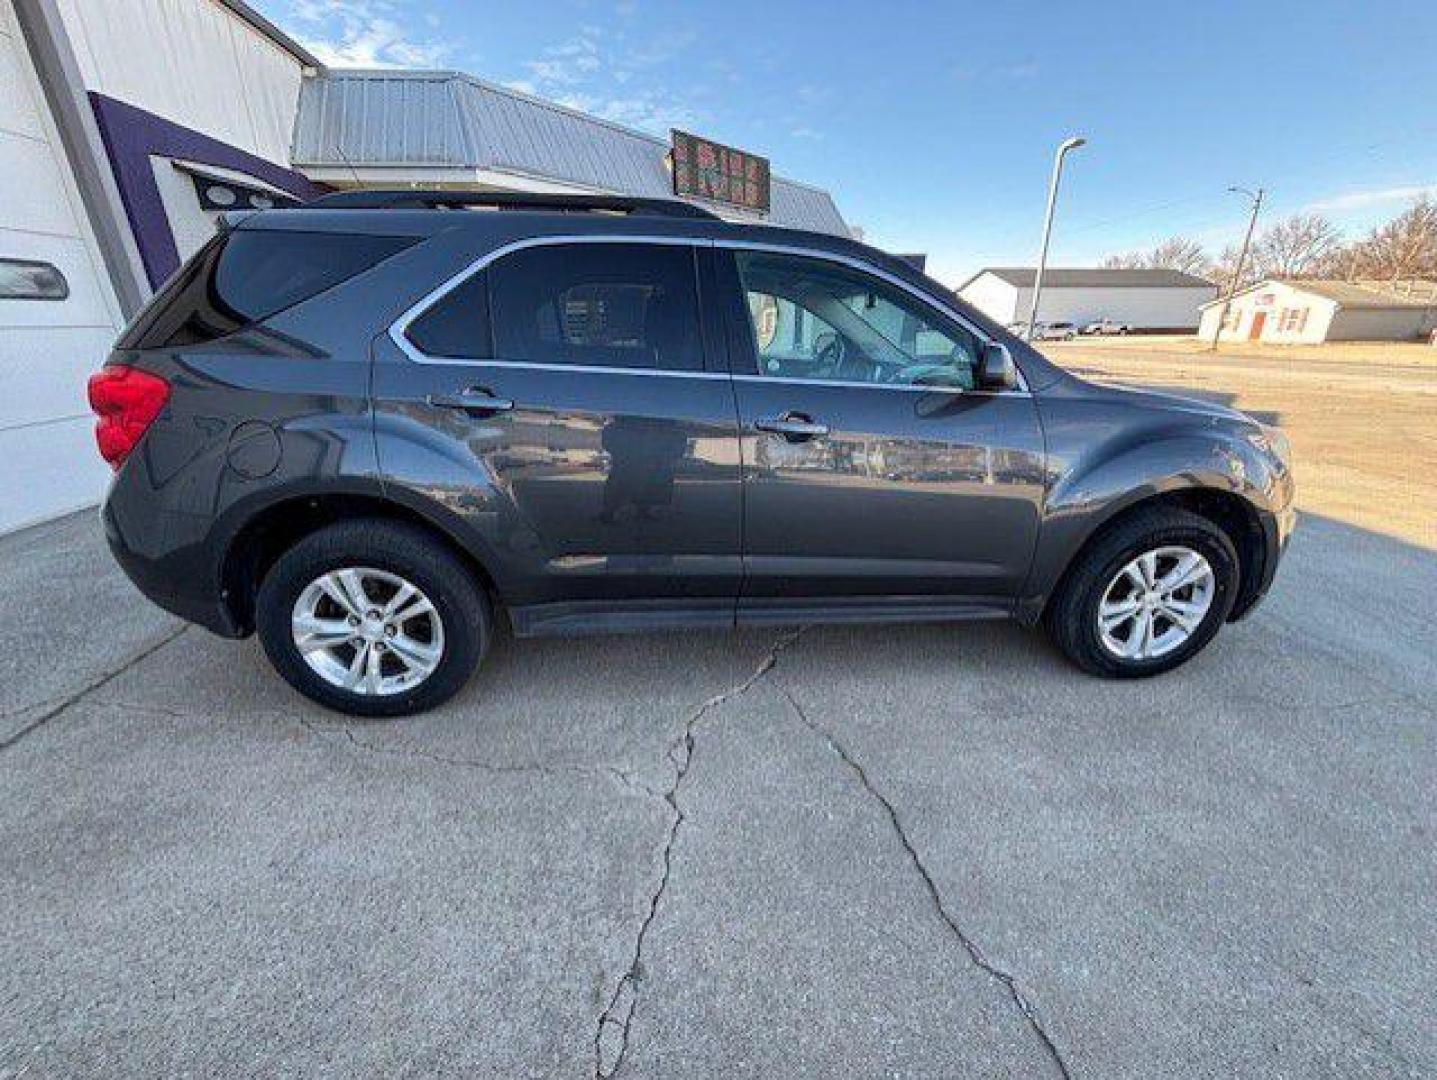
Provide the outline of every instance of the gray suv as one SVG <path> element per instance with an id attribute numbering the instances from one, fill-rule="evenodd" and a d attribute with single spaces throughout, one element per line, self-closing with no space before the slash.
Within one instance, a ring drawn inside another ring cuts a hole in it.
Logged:
<path id="1" fill-rule="evenodd" d="M 401 715 L 437 705 L 464 685 L 503 619 L 517 636 L 724 626 L 1010 618 L 1047 626 L 1060 649 L 1085 671 L 1116 677 L 1153 675 L 1185 662 L 1267 590 L 1294 522 L 1286 442 L 1278 432 L 1219 406 L 1093 385 L 1067 374 L 904 262 L 848 239 L 724 221 L 685 203 L 638 199 L 364 191 L 327 196 L 305 208 L 233 216 L 133 322 L 89 387 L 101 452 L 117 471 L 102 511 L 110 545 L 127 574 L 156 604 L 229 638 L 257 632 L 274 667 L 305 696 L 350 714 Z"/>

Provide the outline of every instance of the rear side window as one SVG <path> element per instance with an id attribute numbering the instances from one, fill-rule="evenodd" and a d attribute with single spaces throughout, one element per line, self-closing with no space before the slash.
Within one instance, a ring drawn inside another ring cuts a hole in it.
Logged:
<path id="1" fill-rule="evenodd" d="M 240 230 L 219 235 L 196 254 L 142 312 L 119 342 L 120 348 L 141 349 L 187 346 L 212 340 L 268 318 L 361 273 L 415 242 L 413 238 L 346 234 Z"/>
<path id="2" fill-rule="evenodd" d="M 507 360 L 658 370 L 697 371 L 703 368 L 695 279 L 695 253 L 690 245 L 604 243 L 543 246 L 520 250 L 489 267 L 489 300 L 495 358 Z"/>
<path id="3" fill-rule="evenodd" d="M 471 276 L 445 295 L 407 327 L 406 336 L 424 354 L 433 357 L 484 359 L 491 357 L 487 273 L 481 272 Z"/>

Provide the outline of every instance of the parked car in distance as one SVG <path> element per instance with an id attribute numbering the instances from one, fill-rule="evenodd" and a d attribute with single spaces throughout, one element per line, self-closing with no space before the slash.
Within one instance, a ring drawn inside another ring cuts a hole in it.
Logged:
<path id="1" fill-rule="evenodd" d="M 1053 322 L 1039 322 L 1035 326 L 1032 340 L 1071 340 L 1077 335 L 1077 328 L 1074 323 L 1065 321 L 1055 321 Z"/>
<path id="2" fill-rule="evenodd" d="M 1130 324 L 1104 318 L 1088 323 L 1082 327 L 1082 334 L 1087 335 L 1127 335 L 1131 329 Z"/>
<path id="3" fill-rule="evenodd" d="M 501 624 L 520 637 L 621 630 L 1010 618 L 1044 627 L 1082 670 L 1117 678 L 1156 675 L 1186 661 L 1266 593 L 1294 523 L 1287 443 L 1280 433 L 1223 406 L 1090 384 L 1065 372 L 906 263 L 846 238 L 726 222 L 682 202 L 607 197 L 488 195 L 420 191 L 337 193 L 303 208 L 234 215 L 132 322 L 89 385 L 100 453 L 116 470 L 101 513 L 111 550 L 137 587 L 161 607 L 229 638 L 257 633 L 272 664 L 297 690 L 328 707 L 369 717 L 411 713 L 440 704 L 466 683 Z M 441 207 L 499 205 L 506 213 L 453 213 Z"/>

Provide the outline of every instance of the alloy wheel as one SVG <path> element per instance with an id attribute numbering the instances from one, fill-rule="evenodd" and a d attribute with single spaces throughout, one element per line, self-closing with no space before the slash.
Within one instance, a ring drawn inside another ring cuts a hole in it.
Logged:
<path id="1" fill-rule="evenodd" d="M 445 646 L 443 624 L 436 607 L 420 588 L 396 574 L 369 567 L 348 567 L 323 573 L 302 590 L 291 611 L 291 634 L 295 646 L 309 667 L 330 685 L 361 696 L 389 696 L 413 689 L 433 674 L 443 658 Z"/>
<path id="2" fill-rule="evenodd" d="M 1096 615 L 1100 639 L 1105 649 L 1118 658 L 1129 661 L 1155 659 L 1177 650 L 1193 636 L 1207 615 L 1216 594 L 1216 579 L 1210 562 L 1200 553 L 1182 545 L 1170 545 L 1149 550 L 1132 559 L 1117 572 L 1103 592 Z"/>

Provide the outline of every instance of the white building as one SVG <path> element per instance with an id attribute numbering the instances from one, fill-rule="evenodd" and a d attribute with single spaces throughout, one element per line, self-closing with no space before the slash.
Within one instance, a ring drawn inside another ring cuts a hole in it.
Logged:
<path id="1" fill-rule="evenodd" d="M 110 473 L 96 453 L 85 393 L 86 377 L 97 370 L 128 316 L 210 234 L 217 205 L 305 199 L 323 190 L 287 166 L 301 82 L 318 62 L 238 0 L 0 0 L 0 461 L 0 532 L 95 503 Z"/>
<path id="2" fill-rule="evenodd" d="M 1349 340 L 1426 340 L 1437 327 L 1437 282 L 1404 280 L 1351 282 L 1310 279 L 1266 280 L 1235 294 L 1224 321 L 1220 340 L 1301 344 Z M 1203 307 L 1200 335 L 1210 341 L 1224 312 L 1221 300 L 1214 300 Z"/>
<path id="3" fill-rule="evenodd" d="M 471 190 L 570 191 L 671 197 L 667 141 L 455 72 L 333 72 L 241 0 L 0 0 L 0 461 L 0 533 L 96 503 L 109 476 L 94 447 L 84 385 L 129 317 L 211 234 L 220 211 L 303 202 L 337 186 L 444 186 Z M 719 208 L 725 215 L 844 234 L 847 226 L 827 192 L 773 175 L 767 214 Z"/>
<path id="4" fill-rule="evenodd" d="M 1045 270 L 1038 319 L 1044 322 L 1068 321 L 1080 325 L 1106 319 L 1146 331 L 1191 332 L 1198 324 L 1200 306 L 1216 297 L 1216 288 L 1211 282 L 1176 270 L 1156 269 L 1051 268 Z M 1028 319 L 1036 268 L 984 268 L 957 289 L 958 296 L 1004 326 Z"/>

